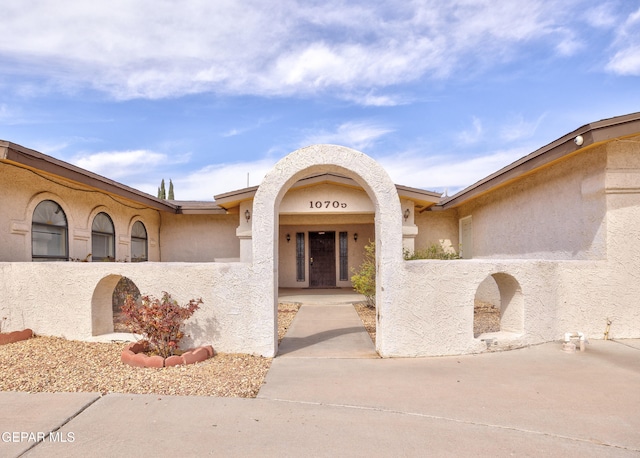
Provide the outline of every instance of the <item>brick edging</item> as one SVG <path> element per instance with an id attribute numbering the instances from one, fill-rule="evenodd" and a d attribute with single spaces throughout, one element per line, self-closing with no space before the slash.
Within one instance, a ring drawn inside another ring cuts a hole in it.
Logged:
<path id="1" fill-rule="evenodd" d="M 175 355 L 171 356 L 166 359 L 160 356 L 149 356 L 142 352 L 146 350 L 145 343 L 135 342 L 127 345 L 121 354 L 121 361 L 125 364 L 135 367 L 148 367 L 159 368 L 190 364 L 201 362 L 214 356 L 214 350 L 211 345 L 203 346 L 187 350 L 181 356 Z"/>
<path id="2" fill-rule="evenodd" d="M 0 345 L 3 345 L 29 339 L 29 338 L 33 337 L 34 333 L 31 329 L 26 329 L 22 331 L 15 331 L 8 333 L 0 333 Z"/>

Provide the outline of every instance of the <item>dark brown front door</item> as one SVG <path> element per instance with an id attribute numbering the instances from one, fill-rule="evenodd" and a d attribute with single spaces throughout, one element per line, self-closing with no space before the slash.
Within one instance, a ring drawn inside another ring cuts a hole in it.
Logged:
<path id="1" fill-rule="evenodd" d="M 309 232 L 309 286 L 313 288 L 328 288 L 336 286 L 336 269 L 335 246 L 335 232 L 330 231 L 324 232 Z"/>

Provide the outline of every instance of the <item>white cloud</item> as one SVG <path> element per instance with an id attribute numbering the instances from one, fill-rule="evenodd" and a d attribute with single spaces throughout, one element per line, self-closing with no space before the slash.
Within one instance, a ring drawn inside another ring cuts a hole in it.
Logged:
<path id="1" fill-rule="evenodd" d="M 224 138 L 237 136 L 253 130 L 258 128 L 273 121 L 274 118 L 270 117 L 264 117 L 266 118 L 261 118 L 251 124 L 245 125 L 246 126 L 232 128 L 226 131 L 221 133 L 220 136 Z"/>
<path id="2" fill-rule="evenodd" d="M 613 47 L 615 52 L 605 68 L 612 73 L 623 75 L 640 76 L 640 8 L 628 16 L 622 25 L 617 28 L 616 40 Z"/>
<path id="3" fill-rule="evenodd" d="M 412 152 L 382 156 L 375 158 L 388 173 L 393 181 L 398 184 L 432 190 L 442 190 L 447 189 L 450 195 L 489 175 L 531 152 L 524 147 L 508 150 L 504 150 L 469 158 L 458 158 L 447 156 L 427 156 L 421 152 Z M 176 199 L 181 200 L 191 200 L 210 201 L 216 195 L 247 187 L 247 174 L 249 174 L 249 186 L 260 185 L 265 176 L 278 160 L 272 157 L 265 157 L 254 161 L 232 163 L 214 164 L 192 172 L 185 176 L 172 177 Z M 131 186 L 155 196 L 160 179 L 154 181 L 140 180 L 130 180 Z"/>
<path id="4" fill-rule="evenodd" d="M 640 76 L 640 45 L 635 47 L 629 47 L 618 52 L 612 57 L 607 66 L 607 69 L 614 73 L 622 75 L 636 76 Z"/>
<path id="5" fill-rule="evenodd" d="M 615 10 L 615 5 L 610 2 L 596 4 L 588 8 L 584 13 L 584 18 L 589 25 L 596 28 L 606 29 L 610 29 L 618 24 L 618 19 Z"/>
<path id="6" fill-rule="evenodd" d="M 247 187 L 247 174 L 249 174 L 249 186 L 259 185 L 268 171 L 272 169 L 276 161 L 271 158 L 265 158 L 254 161 L 210 165 L 189 173 L 185 176 L 176 177 L 172 178 L 176 200 L 183 200 L 211 201 L 215 195 L 241 189 Z M 158 183 L 140 181 L 132 186 L 145 192 L 155 195 L 157 191 Z"/>
<path id="7" fill-rule="evenodd" d="M 341 96 L 346 100 L 352 101 L 359 105 L 366 106 L 384 107 L 404 105 L 411 101 L 406 96 L 394 94 L 387 94 L 383 95 L 374 93 L 373 91 L 370 91 L 365 94 L 353 93 L 346 93 Z"/>
<path id="8" fill-rule="evenodd" d="M 389 174 L 394 182 L 398 184 L 432 190 L 441 190 L 448 189 L 450 195 L 480 180 L 529 153 L 526 147 L 503 150 L 476 157 L 464 158 L 457 158 L 453 155 L 441 156 L 427 156 L 417 153 L 409 153 L 392 155 L 376 158 Z"/>
<path id="9" fill-rule="evenodd" d="M 521 114 L 514 115 L 505 123 L 500 132 L 500 137 L 505 141 L 510 142 L 518 140 L 531 138 L 535 133 L 538 127 L 545 116 L 545 113 L 537 118 L 538 119 L 526 121 Z"/>
<path id="10" fill-rule="evenodd" d="M 75 156 L 71 162 L 77 166 L 109 178 L 117 180 L 142 174 L 147 174 L 153 170 L 169 166 L 173 164 L 182 163 L 188 160 L 188 155 L 172 156 L 147 150 L 133 150 L 129 151 L 115 151 L 101 152 Z"/>
<path id="11" fill-rule="evenodd" d="M 462 131 L 458 136 L 458 140 L 463 144 L 468 145 L 474 144 L 481 140 L 483 135 L 483 128 L 482 123 L 480 119 L 474 116 L 472 119 L 472 128 Z"/>
<path id="12" fill-rule="evenodd" d="M 559 40 L 555 48 L 558 54 L 562 56 L 571 56 L 575 54 L 586 47 L 585 43 L 582 42 L 572 31 L 564 29 L 563 38 Z"/>
<path id="13" fill-rule="evenodd" d="M 62 9 L 57 3 L 31 0 L 7 0 L 0 3 L 0 15 L 3 19 L 3 38 L 0 42 L 0 57 L 4 73 L 18 75 L 23 85 L 25 76 L 56 83 L 65 87 L 94 87 L 120 99 L 173 97 L 202 92 L 225 94 L 284 95 L 305 95 L 333 91 L 336 95 L 368 105 L 385 106 L 399 103 L 394 97 L 376 95 L 372 90 L 416 81 L 420 78 L 440 78 L 461 70 L 488 66 L 518 57 L 517 49 L 524 44 L 537 43 L 556 49 L 562 54 L 574 53 L 580 42 L 570 29 L 572 8 L 581 0 L 531 0 L 525 3 L 484 0 L 431 1 L 410 3 L 402 1 L 384 3 L 327 1 L 318 6 L 293 0 L 266 3 L 256 0 L 239 3 L 231 0 L 170 2 L 115 0 L 68 0 Z M 369 95 L 353 97 L 352 93 Z"/>
<path id="14" fill-rule="evenodd" d="M 393 131 L 393 129 L 372 123 L 362 122 L 347 122 L 340 125 L 333 131 L 322 131 L 309 134 L 299 143 L 299 146 L 307 146 L 313 144 L 339 144 L 359 150 L 364 151 L 370 147 L 381 137 Z"/>
<path id="15" fill-rule="evenodd" d="M 9 124 L 12 122 L 13 116 L 7 104 L 0 104 L 0 122 L 4 123 Z"/>

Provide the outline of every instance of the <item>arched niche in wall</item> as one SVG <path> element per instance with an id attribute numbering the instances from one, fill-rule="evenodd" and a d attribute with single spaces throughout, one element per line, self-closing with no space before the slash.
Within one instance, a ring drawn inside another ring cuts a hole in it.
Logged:
<path id="1" fill-rule="evenodd" d="M 516 278 L 509 274 L 500 272 L 488 276 L 481 283 L 476 291 L 474 305 L 474 337 L 481 338 L 489 334 L 498 332 L 503 333 L 502 338 L 506 337 L 510 334 L 521 335 L 524 331 L 524 301 L 520 285 Z"/>

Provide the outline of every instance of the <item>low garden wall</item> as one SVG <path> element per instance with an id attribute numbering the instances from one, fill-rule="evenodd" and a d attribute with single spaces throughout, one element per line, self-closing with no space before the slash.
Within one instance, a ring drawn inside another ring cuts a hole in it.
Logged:
<path id="1" fill-rule="evenodd" d="M 86 340 L 95 335 L 113 332 L 112 298 L 113 290 L 120 278 L 127 277 L 134 282 L 142 294 L 151 294 L 158 297 L 166 290 L 182 305 L 192 298 L 202 298 L 204 303 L 187 324 L 183 346 L 213 345 L 217 351 L 268 355 L 273 352 L 275 320 L 273 310 L 261 310 L 256 307 L 255 292 L 251 285 L 253 274 L 251 264 L 239 263 L 85 263 L 63 262 L 41 263 L 26 262 L 22 263 L 0 263 L 0 292 L 3 299 L 0 305 L 0 318 L 5 317 L 2 332 L 30 328 L 37 334 L 63 337 L 76 340 Z"/>
<path id="2" fill-rule="evenodd" d="M 639 286 L 612 268 L 625 266 L 602 261 L 468 260 L 420 260 L 403 262 L 393 275 L 393 287 L 382 285 L 385 300 L 378 303 L 377 349 L 382 356 L 425 356 L 461 354 L 486 351 L 487 342 L 473 336 L 474 298 L 484 280 L 491 275 L 498 287 L 502 311 L 500 332 L 491 337 L 503 349 L 562 339 L 565 332 L 582 332 L 590 339 L 603 338 L 607 318 L 613 320 L 612 338 L 638 338 Z M 272 298 L 275 288 L 266 275 L 258 275 L 252 263 L 38 263 L 0 263 L 0 280 L 2 333 L 30 328 L 37 334 L 83 340 L 113 331 L 111 300 L 113 289 L 121 277 L 129 277 L 143 293 L 158 296 L 165 290 L 182 304 L 193 298 L 202 298 L 204 303 L 187 324 L 184 347 L 211 345 L 219 352 L 257 354 L 272 357 L 276 350 L 276 315 Z"/>

